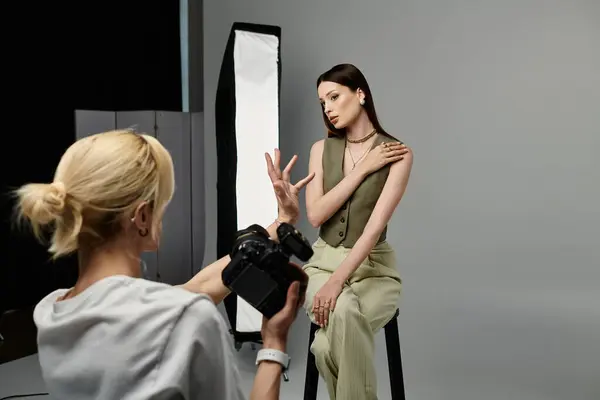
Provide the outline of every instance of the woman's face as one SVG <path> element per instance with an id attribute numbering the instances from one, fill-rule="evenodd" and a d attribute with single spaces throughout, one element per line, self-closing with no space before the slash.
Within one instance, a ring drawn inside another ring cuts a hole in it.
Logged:
<path id="1" fill-rule="evenodd" d="M 318 96 L 323 108 L 324 113 L 336 129 L 342 129 L 346 127 L 356 120 L 362 109 L 360 102 L 364 95 L 360 89 L 353 91 L 347 87 L 334 82 L 324 81 L 318 87 Z"/>

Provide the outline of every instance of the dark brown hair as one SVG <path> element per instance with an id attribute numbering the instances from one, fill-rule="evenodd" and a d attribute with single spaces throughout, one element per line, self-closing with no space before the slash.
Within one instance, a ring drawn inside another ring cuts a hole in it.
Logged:
<path id="1" fill-rule="evenodd" d="M 317 88 L 323 82 L 333 82 L 344 86 L 354 91 L 360 88 L 365 93 L 365 103 L 363 106 L 370 120 L 377 132 L 391 138 L 394 138 L 384 130 L 379 121 L 377 116 L 371 91 L 366 79 L 360 70 L 355 66 L 351 64 L 338 64 L 319 76 L 317 80 Z M 330 121 L 327 116 L 323 113 L 323 119 L 327 129 L 329 136 L 334 135 L 342 138 L 346 132 L 345 128 L 337 129 Z"/>

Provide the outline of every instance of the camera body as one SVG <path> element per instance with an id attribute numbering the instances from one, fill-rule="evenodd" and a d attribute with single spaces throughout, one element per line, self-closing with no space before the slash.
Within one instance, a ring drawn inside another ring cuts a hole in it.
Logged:
<path id="1" fill-rule="evenodd" d="M 279 243 L 272 240 L 265 229 L 259 225 L 252 225 L 246 229 L 237 232 L 234 244 L 230 254 L 231 260 L 227 267 L 222 271 L 222 281 L 228 288 L 246 301 L 266 317 L 270 318 L 282 309 L 286 303 L 288 288 L 295 280 L 300 282 L 300 297 L 305 295 L 309 276 L 299 267 L 289 262 L 292 254 L 303 261 L 308 261 L 313 254 L 312 247 L 302 234 L 291 225 L 286 223 L 281 223 L 278 227 L 277 232 Z"/>

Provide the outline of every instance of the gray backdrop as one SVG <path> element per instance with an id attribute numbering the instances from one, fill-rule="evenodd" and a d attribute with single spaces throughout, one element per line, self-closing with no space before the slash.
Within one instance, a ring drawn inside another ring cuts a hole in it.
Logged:
<path id="1" fill-rule="evenodd" d="M 398 252 L 405 291 L 401 307 L 400 328 L 408 400 L 538 400 L 590 400 L 600 398 L 600 289 L 600 184 L 600 162 L 596 155 L 600 147 L 600 2 L 591 0 L 419 1 L 310 0 L 296 1 L 260 0 L 204 1 L 204 49 L 207 241 L 205 262 L 215 259 L 216 208 L 216 157 L 214 131 L 214 103 L 219 70 L 231 23 L 239 21 L 281 25 L 282 29 L 282 152 L 286 160 L 298 151 L 300 158 L 293 176 L 297 179 L 306 174 L 310 145 L 325 134 L 314 84 L 318 75 L 336 63 L 352 62 L 362 69 L 371 85 L 377 109 L 384 127 L 414 148 L 415 163 L 409 189 L 390 225 L 389 239 Z M 292 333 L 293 381 L 283 385 L 282 399 L 301 399 L 309 320 L 302 314 Z M 377 336 L 381 399 L 390 398 L 383 334 Z M 254 370 L 252 353 L 241 350 L 240 359 L 249 387 Z M 299 226 L 311 240 L 317 236 L 304 217 Z"/>

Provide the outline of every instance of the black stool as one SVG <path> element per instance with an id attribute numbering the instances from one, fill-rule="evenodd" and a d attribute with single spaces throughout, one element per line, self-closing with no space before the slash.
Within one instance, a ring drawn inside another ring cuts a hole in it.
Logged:
<path id="1" fill-rule="evenodd" d="M 386 341 L 387 355 L 389 371 L 392 400 L 405 400 L 404 382 L 397 319 L 400 313 L 398 309 L 393 317 L 384 327 Z M 320 327 L 312 322 L 311 324 L 308 347 L 309 347 L 307 361 L 304 396 L 304 400 L 316 400 L 319 376 L 315 361 L 315 357 L 310 350 L 310 346 L 314 340 L 315 334 Z"/>

